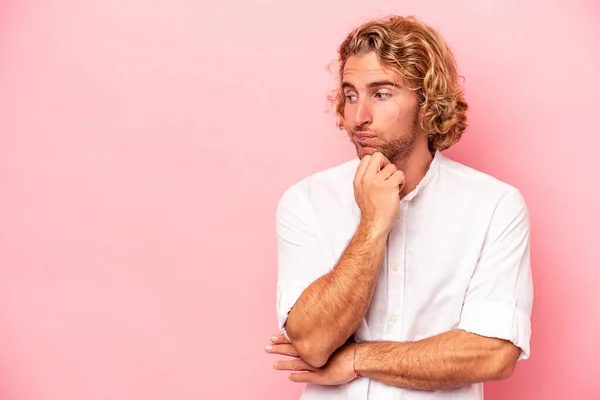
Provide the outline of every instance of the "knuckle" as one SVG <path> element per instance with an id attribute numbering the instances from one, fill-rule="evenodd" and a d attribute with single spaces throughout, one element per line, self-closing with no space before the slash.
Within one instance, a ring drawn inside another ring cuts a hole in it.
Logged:
<path id="1" fill-rule="evenodd" d="M 299 360 L 295 360 L 293 364 L 293 369 L 296 370 L 301 370 L 303 366 L 302 367 L 302 362 Z"/>

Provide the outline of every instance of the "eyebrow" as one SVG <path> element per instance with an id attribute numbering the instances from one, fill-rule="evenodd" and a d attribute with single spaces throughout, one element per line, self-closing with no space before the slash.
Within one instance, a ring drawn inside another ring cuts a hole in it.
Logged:
<path id="1" fill-rule="evenodd" d="M 366 86 L 371 89 L 383 86 L 388 86 L 399 87 L 399 85 L 391 81 L 387 80 L 382 80 L 378 81 L 371 82 Z M 342 89 L 352 89 L 356 90 L 356 88 L 352 83 L 345 81 L 342 84 Z"/>

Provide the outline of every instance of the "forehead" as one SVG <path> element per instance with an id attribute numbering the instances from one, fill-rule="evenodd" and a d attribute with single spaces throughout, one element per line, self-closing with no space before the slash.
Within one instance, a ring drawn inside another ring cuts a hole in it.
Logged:
<path id="1" fill-rule="evenodd" d="M 380 62 L 377 56 L 374 52 L 369 52 L 369 53 L 359 56 L 354 55 L 349 57 L 345 63 L 342 78 L 343 82 L 351 83 L 356 86 L 367 84 L 370 82 L 375 81 L 389 80 L 399 85 L 403 85 L 405 83 L 403 77 L 397 72 Z"/>

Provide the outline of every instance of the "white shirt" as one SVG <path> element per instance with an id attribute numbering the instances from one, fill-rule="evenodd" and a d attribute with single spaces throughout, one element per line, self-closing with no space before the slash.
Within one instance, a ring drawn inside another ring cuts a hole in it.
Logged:
<path id="1" fill-rule="evenodd" d="M 437 151 L 428 171 L 417 187 L 400 201 L 400 216 L 390 233 L 379 278 L 369 310 L 354 335 L 356 341 L 416 341 L 456 328 L 486 336 L 509 340 L 521 349 L 520 359 L 528 359 L 530 352 L 530 321 L 533 299 L 533 288 L 530 264 L 529 218 L 525 201 L 517 189 L 488 175 L 451 160 Z M 306 287 L 334 267 L 355 232 L 360 219 L 360 210 L 354 200 L 353 179 L 359 162 L 358 158 L 312 175 L 290 186 L 280 199 L 277 211 L 278 279 L 276 304 L 279 327 L 283 333 L 288 313 Z M 301 400 L 381 400 L 394 399 L 417 400 L 428 399 L 483 400 L 483 384 L 479 383 L 456 389 L 441 391 L 411 390 L 387 385 L 364 376 L 344 385 L 334 386 L 306 385 Z"/>

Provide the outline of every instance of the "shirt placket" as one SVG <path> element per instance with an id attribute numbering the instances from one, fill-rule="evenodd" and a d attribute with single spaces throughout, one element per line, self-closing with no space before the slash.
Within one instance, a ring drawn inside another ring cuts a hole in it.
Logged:
<path id="1" fill-rule="evenodd" d="M 388 312 L 385 331 L 385 339 L 390 340 L 399 341 L 403 340 L 402 334 L 404 301 L 405 289 L 406 259 L 406 219 L 408 208 L 408 202 L 404 200 L 400 202 L 400 213 L 397 225 L 389 244 L 388 252 L 389 256 L 388 263 L 388 291 L 387 308 Z"/>

